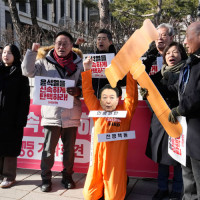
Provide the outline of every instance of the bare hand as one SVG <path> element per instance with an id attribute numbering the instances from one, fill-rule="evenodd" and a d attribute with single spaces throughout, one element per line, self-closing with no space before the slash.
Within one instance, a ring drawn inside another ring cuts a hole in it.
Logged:
<path id="1" fill-rule="evenodd" d="M 67 93 L 71 95 L 72 96 L 76 97 L 81 95 L 81 89 L 78 87 L 70 87 L 68 88 L 67 89 Z"/>
<path id="2" fill-rule="evenodd" d="M 89 55 L 84 61 L 83 63 L 84 71 L 87 71 L 91 69 L 92 67 L 93 60 Z"/>
<path id="3" fill-rule="evenodd" d="M 85 42 L 84 38 L 80 37 L 78 37 L 75 43 L 76 45 L 80 45 Z"/>
<path id="4" fill-rule="evenodd" d="M 32 46 L 32 51 L 33 51 L 37 52 L 40 47 L 40 44 L 38 43 L 33 43 Z"/>

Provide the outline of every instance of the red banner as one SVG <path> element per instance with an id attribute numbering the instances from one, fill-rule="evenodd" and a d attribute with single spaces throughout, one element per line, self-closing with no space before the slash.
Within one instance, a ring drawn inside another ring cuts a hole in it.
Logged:
<path id="1" fill-rule="evenodd" d="M 127 160 L 127 171 L 129 176 L 142 177 L 157 177 L 157 165 L 145 155 L 145 151 L 147 142 L 150 124 L 151 117 L 151 113 L 145 101 L 139 101 L 136 111 L 132 120 L 131 126 L 131 130 L 135 130 L 136 139 L 129 140 L 129 150 Z M 44 137 L 43 128 L 40 124 L 41 118 L 40 106 L 31 104 L 26 128 L 24 130 L 24 135 L 21 153 L 18 159 L 18 167 L 21 168 L 40 169 L 40 164 L 41 156 L 43 145 Z M 93 126 L 93 122 L 92 118 L 88 118 L 88 111 L 83 100 L 82 103 L 82 111 L 81 124 L 78 128 L 75 149 L 75 157 L 74 172 L 87 173 L 89 163 L 90 145 L 90 133 Z M 54 166 L 52 170 L 58 171 L 62 171 L 62 144 L 61 139 L 56 147 L 55 158 L 55 162 Z"/>

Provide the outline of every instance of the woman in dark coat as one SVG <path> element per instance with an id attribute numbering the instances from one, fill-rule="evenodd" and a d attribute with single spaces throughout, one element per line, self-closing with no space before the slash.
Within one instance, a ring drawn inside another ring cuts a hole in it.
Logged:
<path id="1" fill-rule="evenodd" d="M 146 151 L 146 155 L 155 162 L 159 164 L 158 167 L 158 192 L 154 195 L 153 200 L 160 199 L 160 200 L 164 197 L 168 196 L 168 187 L 169 167 L 170 165 L 174 166 L 174 175 L 172 187 L 172 191 L 170 195 L 170 199 L 180 199 L 183 186 L 181 165 L 168 155 L 168 135 L 156 116 L 153 112 L 151 123 Z M 176 42 L 172 42 L 171 44 L 166 47 L 163 53 L 163 62 L 164 64 L 159 72 L 155 74 L 150 76 L 152 80 L 163 97 L 170 108 L 175 108 L 178 104 L 178 94 L 169 91 L 166 87 L 167 83 L 174 84 L 178 80 L 181 67 L 183 67 L 187 58 L 187 55 L 183 46 Z M 167 74 L 172 73 L 173 75 L 169 81 Z"/>
<path id="2" fill-rule="evenodd" d="M 21 68 L 20 53 L 18 48 L 14 44 L 10 44 L 5 46 L 3 50 L 2 56 L 2 60 L 0 63 L 0 184 L 1 188 L 9 187 L 15 182 L 16 174 L 17 162 L 17 158 L 20 154 L 22 142 L 23 134 L 23 129 L 26 125 L 30 102 L 30 90 L 28 77 L 22 76 Z"/>

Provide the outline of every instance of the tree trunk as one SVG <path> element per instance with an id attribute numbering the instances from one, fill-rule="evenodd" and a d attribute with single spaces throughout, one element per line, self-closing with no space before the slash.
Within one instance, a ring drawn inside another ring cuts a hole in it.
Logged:
<path id="1" fill-rule="evenodd" d="M 100 16 L 100 26 L 101 30 L 103 28 L 107 28 L 109 25 L 110 20 L 109 17 L 109 1 L 107 0 L 99 0 L 98 3 L 99 10 Z"/>
<path id="2" fill-rule="evenodd" d="M 158 26 L 160 23 L 160 19 L 162 11 L 162 0 L 158 0 L 157 9 L 157 13 L 155 15 L 155 26 Z"/>
<path id="3" fill-rule="evenodd" d="M 15 29 L 17 36 L 20 38 L 22 27 L 22 25 L 19 18 L 18 11 L 16 5 L 16 1 L 14 0 L 8 0 L 9 9 L 11 16 L 13 25 Z"/>
<path id="4" fill-rule="evenodd" d="M 31 0 L 30 3 L 31 18 L 33 27 L 32 38 L 34 42 L 39 42 L 40 44 L 41 40 L 41 39 L 39 35 L 40 35 L 40 28 L 38 24 L 36 12 L 37 8 L 36 5 L 36 1 Z"/>

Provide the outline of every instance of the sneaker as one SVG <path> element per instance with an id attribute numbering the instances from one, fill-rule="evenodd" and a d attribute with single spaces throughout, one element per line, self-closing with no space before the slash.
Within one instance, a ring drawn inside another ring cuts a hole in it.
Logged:
<path id="1" fill-rule="evenodd" d="M 169 193 L 168 190 L 159 190 L 159 188 L 153 197 L 152 200 L 162 200 L 167 197 L 168 197 Z"/>
<path id="2" fill-rule="evenodd" d="M 170 193 L 169 200 L 181 200 L 182 198 L 182 194 L 179 192 L 175 192 L 173 191 Z"/>
<path id="3" fill-rule="evenodd" d="M 51 180 L 42 180 L 41 191 L 44 192 L 48 192 L 52 190 L 52 186 L 51 188 L 52 184 Z"/>
<path id="4" fill-rule="evenodd" d="M 7 181 L 2 181 L 0 185 L 1 188 L 8 188 L 12 186 L 15 182 L 15 180 L 13 181 L 9 181 L 5 180 Z"/>
<path id="5" fill-rule="evenodd" d="M 75 182 L 73 180 L 71 175 L 65 175 L 67 174 L 63 175 L 62 181 L 61 182 L 64 186 L 66 189 L 71 189 L 75 188 Z"/>

